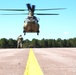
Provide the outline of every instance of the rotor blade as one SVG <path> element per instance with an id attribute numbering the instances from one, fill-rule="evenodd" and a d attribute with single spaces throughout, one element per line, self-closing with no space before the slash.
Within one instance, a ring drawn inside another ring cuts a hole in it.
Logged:
<path id="1" fill-rule="evenodd" d="M 60 14 L 56 14 L 44 13 L 33 13 L 36 15 L 58 15 Z M 17 13 L 19 14 L 0 14 L 1 15 L 28 15 L 28 13 L 19 13 L 21 14 Z"/>
<path id="2" fill-rule="evenodd" d="M 35 15 L 58 15 L 60 14 L 56 14 L 44 13 L 35 13 Z"/>
<path id="3" fill-rule="evenodd" d="M 32 10 L 31 7 L 32 6 L 28 3 L 27 5 L 26 3 L 28 10 Z"/>
<path id="4" fill-rule="evenodd" d="M 42 11 L 53 10 L 62 10 L 67 8 L 50 8 L 48 9 L 34 9 L 38 11 Z"/>
<path id="5" fill-rule="evenodd" d="M 28 9 L 0 9 L 0 11 L 28 11 L 30 9 L 26 10 Z M 62 10 L 67 8 L 54 8 L 52 9 L 34 9 L 37 11 L 41 11 L 54 10 Z M 30 6 L 29 8 L 29 4 L 28 6 L 27 4 L 28 8 L 32 9 L 31 8 Z M 33 9 L 35 8 L 33 7 L 32 7 Z"/>
<path id="6" fill-rule="evenodd" d="M 26 9 L 0 9 L 0 11 L 29 11 Z"/>
<path id="7" fill-rule="evenodd" d="M 29 13 L 19 13 L 21 14 L 17 13 L 19 14 L 0 14 L 1 15 L 27 15 Z"/>
<path id="8" fill-rule="evenodd" d="M 35 9 L 35 5 L 32 5 L 32 10 L 34 13 Z"/>

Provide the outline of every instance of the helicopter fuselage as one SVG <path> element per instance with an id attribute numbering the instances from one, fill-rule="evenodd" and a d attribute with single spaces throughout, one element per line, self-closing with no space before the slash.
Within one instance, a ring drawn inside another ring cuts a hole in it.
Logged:
<path id="1" fill-rule="evenodd" d="M 27 32 L 37 32 L 37 36 L 39 32 L 39 26 L 38 21 L 36 17 L 29 17 L 24 21 L 24 25 L 23 30 L 24 34 Z"/>

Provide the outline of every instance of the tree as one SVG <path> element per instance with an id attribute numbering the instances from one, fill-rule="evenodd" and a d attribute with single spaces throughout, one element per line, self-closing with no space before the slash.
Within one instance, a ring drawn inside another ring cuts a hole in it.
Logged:
<path id="1" fill-rule="evenodd" d="M 48 47 L 52 47 L 52 39 L 48 39 Z"/>
<path id="2" fill-rule="evenodd" d="M 0 41 L 0 48 L 9 48 L 8 40 L 6 38 L 2 38 Z"/>
<path id="3" fill-rule="evenodd" d="M 58 38 L 57 41 L 57 47 L 63 47 L 63 40 L 60 39 L 62 38 Z"/>
<path id="4" fill-rule="evenodd" d="M 43 38 L 40 43 L 41 47 L 44 48 L 45 48 L 47 44 L 45 39 Z"/>
<path id="5" fill-rule="evenodd" d="M 23 41 L 23 48 L 28 48 L 30 44 L 30 41 L 27 39 Z"/>
<path id="6" fill-rule="evenodd" d="M 10 48 L 16 48 L 17 46 L 17 41 L 12 39 L 11 37 L 8 41 L 9 47 Z"/>
<path id="7" fill-rule="evenodd" d="M 34 48 L 35 47 L 39 47 L 38 44 L 38 40 L 36 39 L 32 39 L 32 42 L 31 42 Z"/>
<path id="8" fill-rule="evenodd" d="M 52 39 L 52 47 L 57 47 L 57 44 L 55 39 Z"/>

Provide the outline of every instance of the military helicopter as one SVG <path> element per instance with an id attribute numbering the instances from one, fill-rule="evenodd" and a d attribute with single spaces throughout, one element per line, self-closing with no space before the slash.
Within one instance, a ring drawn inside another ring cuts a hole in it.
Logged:
<path id="1" fill-rule="evenodd" d="M 28 11 L 28 13 L 14 14 L 0 14 L 1 15 L 28 15 L 28 16 L 24 21 L 23 32 L 25 36 L 26 32 L 31 32 L 29 33 L 36 32 L 37 32 L 37 35 L 39 35 L 39 34 L 40 30 L 39 32 L 40 25 L 39 25 L 37 17 L 33 15 L 60 15 L 58 14 L 45 13 L 35 13 L 34 14 L 35 10 L 37 11 L 41 11 L 54 10 L 58 10 L 67 9 L 65 8 L 59 8 L 47 9 L 35 9 L 35 5 L 31 5 L 29 2 L 27 5 L 26 3 L 27 9 L 0 9 L 1 12 L 1 10 L 4 11 Z"/>

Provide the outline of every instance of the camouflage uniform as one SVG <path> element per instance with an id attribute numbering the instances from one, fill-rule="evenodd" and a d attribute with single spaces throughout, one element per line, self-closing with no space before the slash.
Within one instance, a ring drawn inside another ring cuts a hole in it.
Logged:
<path id="1" fill-rule="evenodd" d="M 22 48 L 22 45 L 23 39 L 21 34 L 17 39 L 17 48 Z"/>

